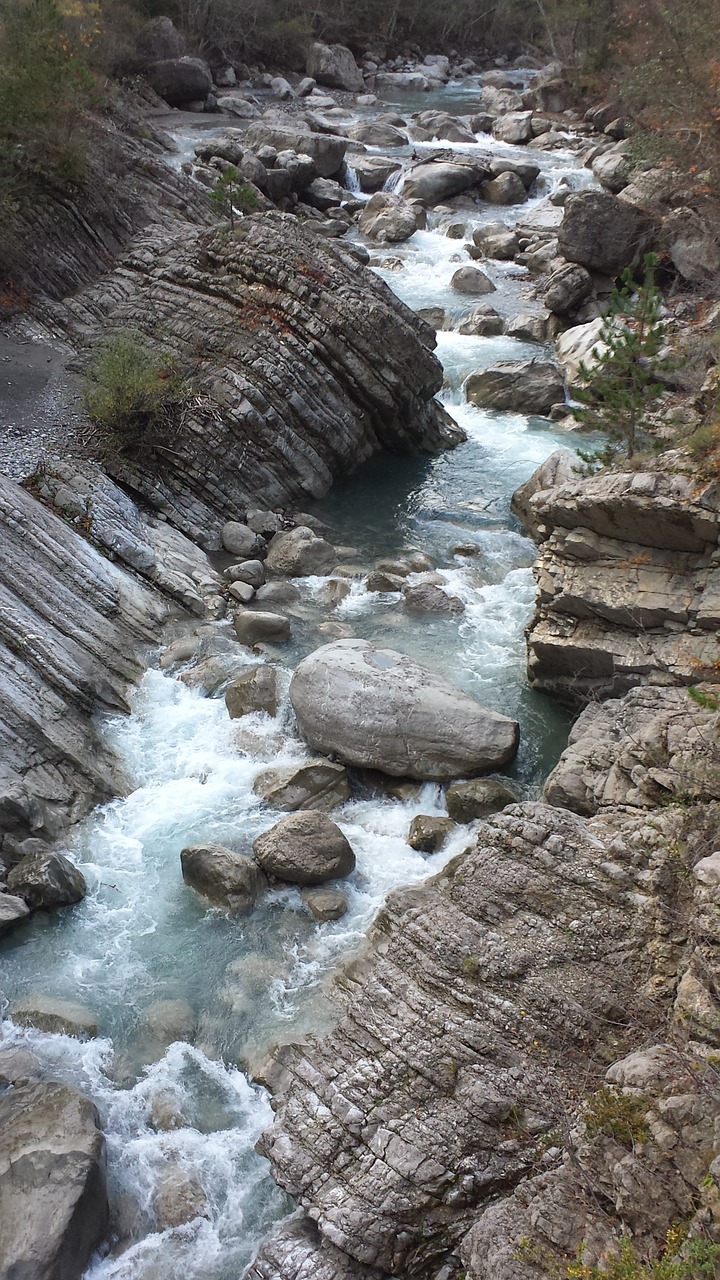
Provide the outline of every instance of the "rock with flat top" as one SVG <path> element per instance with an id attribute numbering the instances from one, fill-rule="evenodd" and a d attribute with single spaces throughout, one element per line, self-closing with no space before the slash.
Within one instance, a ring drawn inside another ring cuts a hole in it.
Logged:
<path id="1" fill-rule="evenodd" d="M 328 811 L 349 799 L 350 790 L 347 772 L 343 765 L 321 758 L 304 762 L 300 765 L 274 768 L 260 771 L 253 784 L 253 791 L 273 808 L 289 810 L 308 809 Z"/>
<path id="2" fill-rule="evenodd" d="M 449 816 L 457 823 L 466 823 L 478 818 L 484 818 L 510 804 L 516 803 L 517 798 L 508 787 L 492 779 L 476 779 L 466 782 L 455 782 L 447 789 L 446 802 Z"/>
<path id="3" fill-rule="evenodd" d="M 250 648 L 261 642 L 278 643 L 285 643 L 290 639 L 291 629 L 289 620 L 282 615 L 269 612 L 244 610 L 240 610 L 234 614 L 233 624 L 236 635 L 239 641 Z"/>
<path id="4" fill-rule="evenodd" d="M 530 415 L 547 415 L 554 404 L 562 403 L 566 397 L 561 369 L 551 361 L 500 361 L 475 374 L 471 374 L 465 385 L 467 400 L 481 407 L 522 413 Z"/>
<path id="5" fill-rule="evenodd" d="M 94 1038 L 98 1035 L 99 1027 L 96 1016 L 90 1009 L 78 1002 L 46 995 L 42 993 L 32 993 L 11 1004 L 9 1012 L 11 1017 L 17 1024 L 53 1034 L 62 1034 L 82 1039 Z"/>
<path id="6" fill-rule="evenodd" d="M 315 749 L 333 756 L 344 764 L 377 769 L 392 775 L 417 779 L 449 780 L 476 775 L 510 761 L 516 753 L 518 738 L 517 722 L 493 711 L 405 655 L 362 640 L 341 640 L 314 651 L 298 665 L 291 682 L 290 697 L 302 737 Z"/>

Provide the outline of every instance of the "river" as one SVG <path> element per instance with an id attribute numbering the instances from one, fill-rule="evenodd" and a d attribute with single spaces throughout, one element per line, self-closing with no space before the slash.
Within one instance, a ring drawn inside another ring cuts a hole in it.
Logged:
<path id="1" fill-rule="evenodd" d="M 325 989 L 335 964 L 358 945 L 389 889 L 426 878 L 468 843 L 468 829 L 459 829 L 441 853 L 425 858 L 405 843 L 413 815 L 444 812 L 441 793 L 430 784 L 412 801 L 362 794 L 334 813 L 357 854 L 357 869 L 346 885 L 350 911 L 339 922 L 315 924 L 294 889 L 272 892 L 249 919 L 232 919 L 206 905 L 181 882 L 179 851 L 193 841 L 246 842 L 278 819 L 252 792 L 253 778 L 266 765 L 294 762 L 306 756 L 286 704 L 277 723 L 256 715 L 241 724 L 228 720 L 223 698 L 207 698 L 159 669 L 150 669 L 133 698 L 133 714 L 102 726 L 132 778 L 132 793 L 100 809 L 76 830 L 69 852 L 87 877 L 89 892 L 82 904 L 51 917 L 38 913 L 2 947 L 3 990 L 7 1003 L 34 990 L 82 1001 L 98 1015 L 102 1037 L 86 1043 L 2 1024 L 2 1044 L 29 1046 L 41 1059 L 45 1077 L 68 1080 L 96 1101 L 107 1136 L 111 1201 L 119 1244 L 92 1264 L 87 1280 L 236 1280 L 273 1223 L 291 1208 L 253 1146 L 272 1116 L 266 1093 L 242 1071 L 261 1063 L 271 1044 L 324 1028 L 333 1017 Z M 285 657 L 285 690 L 294 663 L 323 640 L 315 626 L 331 618 L 360 635 L 409 652 L 521 724 L 522 745 L 510 777 L 519 797 L 535 796 L 564 745 L 569 724 L 563 712 L 526 685 L 523 629 L 533 608 L 532 548 L 509 513 L 510 494 L 568 436 L 545 420 L 487 412 L 464 404 L 462 386 L 468 374 L 499 359 L 535 358 L 547 349 L 503 337 L 483 338 L 440 332 L 437 352 L 446 374 L 442 400 L 469 437 L 464 445 L 435 459 L 376 457 L 313 509 L 332 529 L 333 542 L 358 548 L 363 564 L 413 547 L 428 554 L 466 610 L 459 618 L 409 615 L 397 595 L 369 593 L 359 581 L 336 609 L 323 600 L 324 579 L 302 579 L 300 604 L 293 606 L 293 642 Z M 473 307 L 449 288 L 450 276 L 466 258 L 461 243 L 444 235 L 443 217 L 430 213 L 428 228 L 401 245 L 371 249 L 376 270 L 411 308 L 441 305 L 457 317 Z M 581 187 L 589 180 L 570 151 L 548 153 L 498 144 L 482 135 L 477 146 L 541 164 L 542 173 L 528 204 L 459 211 L 469 230 L 486 220 L 516 221 L 561 182 Z M 152 1202 L 159 1179 L 177 1167 L 189 1174 L 205 1193 L 205 1215 L 184 1226 L 158 1231 Z M 154 1061 L 142 1013 L 152 1001 L 182 998 L 191 1007 L 195 1030 Z M 529 310 L 530 276 L 512 263 L 483 264 L 498 290 L 488 300 L 507 316 Z M 463 114 L 480 108 L 477 82 L 468 81 L 437 94 L 391 104 L 402 112 L 436 107 Z M 474 555 L 454 553 L 459 544 L 470 544 Z"/>

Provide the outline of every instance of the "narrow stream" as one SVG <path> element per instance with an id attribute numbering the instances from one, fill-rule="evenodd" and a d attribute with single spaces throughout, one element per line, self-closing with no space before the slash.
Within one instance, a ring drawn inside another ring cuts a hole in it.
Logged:
<path id="1" fill-rule="evenodd" d="M 36 915 L 1 948 L 6 1004 L 36 990 L 84 1003 L 98 1016 L 102 1038 L 86 1043 L 2 1024 L 1 1044 L 29 1046 L 41 1059 L 46 1077 L 70 1081 L 97 1102 L 107 1136 L 114 1225 L 121 1243 L 90 1267 L 91 1280 L 237 1280 L 266 1232 L 290 1207 L 253 1145 L 272 1115 L 266 1095 L 242 1070 L 256 1071 L 274 1043 L 329 1026 L 333 1015 L 325 991 L 335 963 L 357 946 L 389 890 L 430 875 L 469 843 L 468 829 L 459 829 L 441 853 L 425 858 L 405 842 L 413 815 L 445 812 L 441 791 L 428 784 L 412 800 L 360 795 L 334 813 L 357 854 L 357 869 L 346 885 L 351 909 L 340 921 L 316 925 L 293 888 L 271 893 L 248 919 L 233 919 L 207 906 L 181 882 L 179 854 L 183 845 L 210 840 L 242 848 L 279 818 L 254 795 L 251 784 L 262 767 L 301 760 L 309 754 L 297 738 L 287 703 L 277 722 L 260 715 L 230 722 L 222 698 L 209 698 L 153 668 L 134 695 L 133 714 L 103 727 L 134 783 L 133 793 L 98 810 L 76 831 L 71 851 L 88 878 L 89 896 L 75 908 L 53 916 Z M 294 639 L 284 656 L 286 689 L 294 663 L 326 639 L 316 628 L 330 620 L 420 658 L 490 705 L 521 720 L 522 746 L 510 777 L 519 796 L 534 796 L 565 743 L 568 725 L 562 711 L 526 686 L 523 630 L 533 605 L 532 548 L 509 514 L 509 495 L 551 451 L 569 439 L 545 420 L 485 412 L 464 403 L 462 385 L 468 374 L 498 359 L 538 357 L 546 349 L 507 338 L 477 338 L 441 331 L 437 351 L 447 373 L 443 401 L 468 434 L 467 443 L 437 459 L 377 457 L 315 507 L 337 545 L 357 548 L 363 566 L 411 547 L 427 553 L 466 611 L 458 617 L 409 616 L 397 594 L 369 593 L 358 579 L 338 607 L 328 605 L 321 577 L 299 581 L 301 600 L 290 608 Z M 455 317 L 473 310 L 473 302 L 450 291 L 450 276 L 467 255 L 443 230 L 446 219 L 431 213 L 428 228 L 402 245 L 371 247 L 375 268 L 402 299 L 415 309 L 439 304 Z M 520 219 L 560 181 L 579 187 L 589 180 L 572 154 L 505 147 L 481 135 L 477 145 L 541 164 L 537 193 L 524 205 L 458 211 L 469 232 L 483 221 Z M 185 1226 L 159 1229 L 154 1206 L 155 1187 L 172 1170 L 183 1170 L 203 1189 L 204 1214 Z M 529 310 L 530 277 L 510 262 L 482 264 L 497 286 L 490 303 L 508 316 Z M 146 1008 L 157 1000 L 184 1000 L 185 1038 L 159 1048 L 143 1018 Z M 460 113 L 478 108 L 477 84 L 469 83 L 391 105 L 402 112 L 436 107 Z"/>

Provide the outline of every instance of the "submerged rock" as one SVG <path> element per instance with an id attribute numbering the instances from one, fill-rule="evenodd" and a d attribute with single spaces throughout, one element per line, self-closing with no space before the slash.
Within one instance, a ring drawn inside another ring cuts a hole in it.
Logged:
<path id="1" fill-rule="evenodd" d="M 301 895 L 302 900 L 308 907 L 314 919 L 320 922 L 326 922 L 341 919 L 348 911 L 348 900 L 343 890 L 318 887 L 310 887 L 302 890 Z"/>
<path id="2" fill-rule="evenodd" d="M 349 781 L 346 769 L 341 765 L 325 759 L 305 761 L 300 766 L 291 766 L 262 770 L 255 779 L 252 790 L 273 808 L 291 810 L 308 809 L 328 811 L 349 799 L 350 795 Z"/>
<path id="3" fill-rule="evenodd" d="M 296 884 L 305 885 L 316 885 L 349 875 L 355 867 L 355 856 L 349 843 L 338 826 L 324 814 L 313 810 L 302 810 L 285 817 L 254 841 L 253 848 L 256 859 L 267 875 Z"/>
<path id="4" fill-rule="evenodd" d="M 228 907 L 234 914 L 250 914 L 257 900 L 267 888 L 267 882 L 261 870 L 251 857 L 236 852 L 218 844 L 201 844 L 184 848 L 180 854 L 183 880 L 191 887 L 214 903 Z"/>
<path id="5" fill-rule="evenodd" d="M 199 1217 L 210 1217 L 206 1195 L 200 1183 L 182 1167 L 171 1167 L 162 1173 L 155 1187 L 152 1205 L 157 1229 L 161 1231 L 188 1223 Z"/>
<path id="6" fill-rule="evenodd" d="M 417 779 L 450 780 L 459 776 L 471 776 L 511 761 L 517 751 L 518 729 L 516 722 L 487 708 L 434 673 L 404 655 L 361 640 L 343 640 L 318 649 L 299 664 L 291 680 L 290 697 L 302 736 L 311 746 L 348 764 L 377 769 L 392 775 Z"/>
<path id="7" fill-rule="evenodd" d="M 81 1280 L 93 1254 L 105 1237 L 108 1221 L 104 1140 L 95 1106 L 69 1085 L 55 1082 L 36 1082 L 11 1089 L 0 1098 L 0 1203 L 2 1207 L 2 1230 L 0 1234 L 0 1276 L 31 1280 Z"/>
<path id="8" fill-rule="evenodd" d="M 41 1031 L 72 1036 L 82 1039 L 94 1038 L 98 1035 L 99 1027 L 96 1016 L 90 1009 L 78 1002 L 45 995 L 41 993 L 32 993 L 11 1004 L 9 1012 L 12 1019 L 19 1025 L 36 1028 Z"/>

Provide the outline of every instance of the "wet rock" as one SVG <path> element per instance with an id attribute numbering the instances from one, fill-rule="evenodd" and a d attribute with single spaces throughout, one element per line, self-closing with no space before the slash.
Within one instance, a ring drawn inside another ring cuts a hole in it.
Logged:
<path id="1" fill-rule="evenodd" d="M 298 602 L 301 598 L 300 590 L 291 582 L 275 581 L 268 583 L 256 591 L 256 601 L 265 604 L 290 604 Z"/>
<path id="2" fill-rule="evenodd" d="M 614 277 L 626 267 L 634 267 L 641 263 L 644 255 L 658 239 L 660 221 L 650 212 L 638 208 L 606 192 L 587 191 L 571 195 L 564 206 L 564 214 L 558 235 L 559 251 L 569 262 L 580 264 L 589 271 L 604 273 Z"/>
<path id="3" fill-rule="evenodd" d="M 40 908 L 48 910 L 74 904 L 82 900 L 86 893 L 86 884 L 83 874 L 64 855 L 51 851 L 45 853 L 30 854 L 14 867 L 6 879 L 9 892 L 23 898 L 32 910 Z"/>
<path id="4" fill-rule="evenodd" d="M 185 57 L 164 59 L 151 64 L 144 71 L 152 89 L 172 107 L 184 106 L 192 101 L 204 101 L 212 87 L 212 75 L 207 64 L 201 58 Z"/>
<path id="5" fill-rule="evenodd" d="M 211 697 L 234 676 L 240 666 L 237 655 L 230 653 L 228 654 L 215 654 L 199 660 L 189 669 L 181 673 L 180 680 L 187 687 L 201 690 L 204 696 Z"/>
<path id="6" fill-rule="evenodd" d="M 309 49 L 306 66 L 307 75 L 320 84 L 360 94 L 364 89 L 364 78 L 350 50 L 346 47 L 339 44 L 329 45 L 319 42 L 314 42 Z"/>
<path id="7" fill-rule="evenodd" d="M 517 803 L 517 798 L 508 787 L 494 780 L 488 779 L 474 779 L 467 782 L 455 782 L 449 786 L 446 795 L 446 802 L 449 816 L 457 823 L 466 823 L 478 818 L 484 818 L 503 809 L 506 805 Z"/>
<path id="8" fill-rule="evenodd" d="M 371 155 L 352 155 L 352 167 L 356 173 L 361 190 L 366 193 L 372 193 L 382 190 L 388 180 L 395 174 L 400 172 L 401 166 L 399 162 L 388 157 Z"/>
<path id="9" fill-rule="evenodd" d="M 552 405 L 564 402 L 565 396 L 562 374 L 558 366 L 550 362 L 534 361 L 500 361 L 478 373 L 470 375 L 465 384 L 466 397 L 470 402 L 482 407 L 530 414 L 547 415 Z"/>
<path id="10" fill-rule="evenodd" d="M 324 646 L 300 662 L 291 681 L 290 696 L 302 737 L 315 749 L 333 755 L 344 763 L 371 768 L 404 778 L 445 780 L 476 774 L 512 760 L 517 749 L 518 729 L 515 722 L 488 709 L 441 678 L 404 655 L 358 640 L 346 640 Z"/>
<path id="11" fill-rule="evenodd" d="M 405 585 L 405 575 L 394 574 L 379 570 L 375 570 L 367 577 L 367 590 L 370 592 L 398 592 L 402 591 Z"/>
<path id="12" fill-rule="evenodd" d="M 259 550 L 264 549 L 264 540 L 255 533 L 246 525 L 236 521 L 227 521 L 222 529 L 222 543 L 225 550 L 233 554 L 249 558 L 255 556 Z"/>
<path id="13" fill-rule="evenodd" d="M 105 1237 L 108 1221 L 104 1140 L 95 1106 L 67 1084 L 36 1082 L 13 1088 L 0 1098 L 0 1194 L 3 1228 L 0 1238 L 0 1274 L 4 1277 L 30 1277 L 34 1280 L 80 1280 L 92 1256 Z"/>
<path id="14" fill-rule="evenodd" d="M 355 867 L 355 856 L 349 843 L 338 826 L 323 813 L 311 810 L 301 810 L 283 818 L 268 831 L 257 837 L 253 844 L 255 858 L 268 876 L 302 885 L 315 885 L 349 875 Z"/>
<path id="15" fill-rule="evenodd" d="M 228 593 L 231 598 L 237 602 L 244 605 L 249 604 L 252 600 L 255 594 L 254 589 L 247 583 L 240 581 L 232 581 L 228 589 Z"/>
<path id="16" fill-rule="evenodd" d="M 6 1085 L 39 1077 L 42 1072 L 42 1065 L 40 1059 L 31 1051 L 21 1048 L 9 1048 L 0 1051 L 0 1086 Z"/>
<path id="17" fill-rule="evenodd" d="M 316 888 L 311 887 L 301 890 L 301 899 L 308 907 L 314 919 L 320 922 L 334 921 L 343 917 L 348 912 L 348 901 L 344 892 L 338 889 Z"/>
<path id="18" fill-rule="evenodd" d="M 350 136 L 357 141 L 369 146 L 380 147 L 405 146 L 408 140 L 406 133 L 390 124 L 373 121 L 366 121 L 353 126 L 350 130 Z"/>
<path id="19" fill-rule="evenodd" d="M 533 136 L 532 125 L 532 112 L 509 112 L 497 120 L 493 127 L 493 134 L 498 140 L 515 145 L 524 145 L 530 142 Z"/>
<path id="20" fill-rule="evenodd" d="M 286 643 L 290 640 L 291 628 L 289 620 L 284 616 L 269 612 L 243 610 L 235 613 L 233 620 L 234 630 L 239 641 L 249 647 L 253 647 L 261 642 L 280 643 Z"/>
<path id="21" fill-rule="evenodd" d="M 476 247 L 486 256 L 500 260 L 511 260 L 519 250 L 519 244 L 517 234 L 498 221 L 473 230 L 473 241 Z"/>
<path id="22" fill-rule="evenodd" d="M 427 815 L 417 815 L 411 822 L 408 835 L 408 844 L 417 851 L 429 854 L 437 852 L 456 829 L 456 823 L 450 818 Z"/>
<path id="23" fill-rule="evenodd" d="M 351 591 L 351 584 L 346 578 L 331 578 L 321 586 L 316 595 L 317 600 L 332 607 L 336 607 L 345 600 Z"/>
<path id="24" fill-rule="evenodd" d="M 543 300 L 546 307 L 555 314 L 564 315 L 575 310 L 593 294 L 593 283 L 589 272 L 577 264 L 569 263 L 551 274 L 543 295 Z"/>
<path id="25" fill-rule="evenodd" d="M 143 1023 L 146 1030 L 157 1043 L 162 1052 L 172 1043 L 177 1042 L 192 1043 L 196 1025 L 195 1014 L 190 1004 L 184 998 L 156 1000 L 147 1006 L 143 1013 Z"/>
<path id="26" fill-rule="evenodd" d="M 358 226 L 361 233 L 381 243 L 391 243 L 404 241 L 410 238 L 418 228 L 416 209 L 400 196 L 393 193 L 377 192 L 368 202 L 360 216 Z"/>
<path id="27" fill-rule="evenodd" d="M 458 332 L 463 335 L 480 336 L 496 336 L 504 333 L 505 322 L 502 316 L 492 308 L 486 305 L 482 308 L 477 308 L 468 316 L 462 322 L 458 327 Z"/>
<path id="28" fill-rule="evenodd" d="M 248 714 L 263 712 L 272 717 L 277 715 L 279 696 L 277 674 L 274 668 L 264 662 L 244 668 L 240 675 L 236 677 L 226 690 L 225 701 L 231 719 L 236 719 Z"/>
<path id="29" fill-rule="evenodd" d="M 415 166 L 405 180 L 403 186 L 403 196 L 409 200 L 417 199 L 427 206 L 431 207 L 478 184 L 489 176 L 487 170 L 479 165 L 450 162 L 435 162 Z"/>
<path id="30" fill-rule="evenodd" d="M 510 205 L 524 202 L 527 198 L 527 191 L 519 176 L 511 172 L 503 172 L 493 179 L 482 184 L 481 192 L 482 196 L 488 202 L 499 205 Z"/>
<path id="31" fill-rule="evenodd" d="M 354 633 L 353 629 L 350 625 L 334 620 L 330 620 L 317 625 L 316 630 L 319 636 L 324 640 L 346 639 L 352 637 Z"/>
<path id="32" fill-rule="evenodd" d="M 3 892 L 0 896 L 0 936 L 10 931 L 30 915 L 28 904 L 22 898 Z"/>
<path id="33" fill-rule="evenodd" d="M 279 767 L 262 771 L 254 780 L 253 789 L 265 802 L 275 808 L 294 811 L 299 809 L 329 811 L 351 798 L 347 771 L 343 766 L 324 759 L 315 759 L 296 766 Z"/>
<path id="34" fill-rule="evenodd" d="M 272 145 L 278 152 L 293 151 L 299 155 L 308 157 L 315 167 L 316 174 L 322 177 L 334 177 L 341 169 L 347 149 L 347 139 L 333 135 L 311 132 L 307 125 L 302 126 L 293 119 L 291 124 L 288 118 L 281 123 L 264 119 L 255 121 L 249 128 L 245 136 L 246 145 L 252 148 L 258 148 L 264 145 Z"/>
<path id="35" fill-rule="evenodd" d="M 73 1036 L 82 1040 L 96 1037 L 99 1032 L 98 1022 L 93 1012 L 81 1003 L 45 995 L 41 993 L 32 993 L 11 1004 L 9 1012 L 11 1017 L 18 1025 L 32 1027 L 40 1031 Z"/>
<path id="36" fill-rule="evenodd" d="M 172 1167 L 163 1172 L 159 1178 L 153 1194 L 152 1206 L 157 1230 L 162 1231 L 189 1223 L 199 1217 L 209 1217 L 207 1198 L 203 1189 L 199 1182 L 185 1170 L 180 1167 Z"/>
<path id="37" fill-rule="evenodd" d="M 458 269 L 453 275 L 450 282 L 451 288 L 460 293 L 479 296 L 497 291 L 496 287 L 479 268 L 467 266 Z"/>
<path id="38" fill-rule="evenodd" d="M 531 187 L 540 174 L 540 165 L 524 161 L 511 161 L 499 156 L 490 161 L 489 168 L 494 179 L 504 173 L 511 173 L 519 177 L 526 189 Z"/>
<path id="39" fill-rule="evenodd" d="M 403 590 L 403 604 L 408 611 L 419 613 L 447 614 L 456 615 L 465 612 L 465 606 L 459 598 L 448 593 L 439 586 L 427 583 L 420 583 L 410 586 L 405 586 Z"/>
<path id="40" fill-rule="evenodd" d="M 224 576 L 231 582 L 239 581 L 247 584 L 256 589 L 264 585 L 265 581 L 265 571 L 262 561 L 254 559 L 241 562 L 231 566 L 224 571 Z"/>
<path id="41" fill-rule="evenodd" d="M 249 914 L 260 896 L 264 893 L 267 887 L 265 876 L 252 858 L 216 844 L 201 844 L 184 848 L 180 855 L 183 880 L 192 888 L 215 904 L 226 906 L 235 914 Z"/>
<path id="42" fill-rule="evenodd" d="M 328 573 L 337 559 L 337 551 L 330 543 L 319 537 L 310 528 L 298 526 L 293 529 L 277 535 L 271 542 L 266 563 L 267 569 L 279 576 L 300 577 Z"/>

